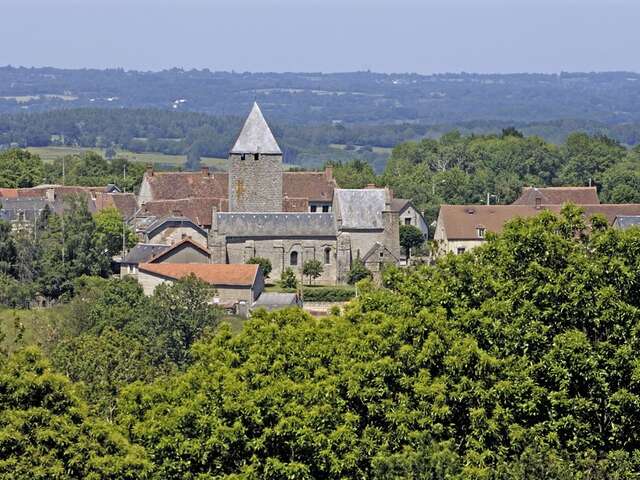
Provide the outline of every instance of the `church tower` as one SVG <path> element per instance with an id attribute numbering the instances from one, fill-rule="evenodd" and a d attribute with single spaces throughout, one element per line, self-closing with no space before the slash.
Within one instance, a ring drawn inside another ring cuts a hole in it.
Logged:
<path id="1" fill-rule="evenodd" d="M 229 154 L 229 212 L 281 212 L 283 200 L 283 160 L 282 153 L 258 105 L 254 102 L 252 109 L 234 145 Z"/>

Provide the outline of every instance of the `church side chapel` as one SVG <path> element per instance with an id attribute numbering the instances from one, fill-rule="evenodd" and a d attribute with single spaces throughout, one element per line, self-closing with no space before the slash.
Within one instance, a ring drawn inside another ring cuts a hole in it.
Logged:
<path id="1" fill-rule="evenodd" d="M 228 172 L 155 172 L 150 170 L 145 174 L 138 199 L 142 211 L 162 212 L 162 204 L 181 204 L 181 210 L 197 211 L 197 226 L 207 230 L 207 247 L 213 264 L 245 264 L 252 256 L 270 259 L 273 269 L 269 277 L 278 279 L 284 269 L 291 268 L 301 279 L 304 262 L 317 259 L 323 266 L 322 273 L 315 283 L 329 285 L 346 283 L 353 261 L 360 257 L 377 278 L 384 264 L 400 262 L 399 211 L 393 208 L 394 200 L 392 192 L 387 188 L 340 189 L 333 178 L 330 167 L 323 172 L 285 172 L 283 164 L 283 154 L 258 105 L 254 103 L 237 139 L 230 151 Z M 163 221 L 156 221 L 153 225 L 162 225 Z M 166 216 L 170 218 L 172 211 L 167 211 Z"/>

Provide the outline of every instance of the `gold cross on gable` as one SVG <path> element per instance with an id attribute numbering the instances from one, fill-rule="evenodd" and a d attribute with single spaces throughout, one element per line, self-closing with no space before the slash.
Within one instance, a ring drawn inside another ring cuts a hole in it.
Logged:
<path id="1" fill-rule="evenodd" d="M 242 179 L 238 179 L 237 178 L 235 187 L 236 195 L 239 198 L 243 196 L 244 195 L 245 189 L 244 183 Z"/>

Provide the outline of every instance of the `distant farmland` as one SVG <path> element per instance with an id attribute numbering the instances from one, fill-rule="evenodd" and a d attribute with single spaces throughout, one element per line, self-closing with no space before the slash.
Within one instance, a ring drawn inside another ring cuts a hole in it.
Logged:
<path id="1" fill-rule="evenodd" d="M 126 158 L 134 162 L 140 162 L 158 165 L 163 165 L 178 166 L 183 165 L 186 161 L 186 155 L 170 155 L 159 153 L 135 153 L 130 151 L 117 149 L 117 156 Z M 65 147 L 28 147 L 27 150 L 38 155 L 46 162 L 50 162 L 58 158 L 68 155 L 80 154 L 87 151 L 92 151 L 104 156 L 104 150 L 97 148 Z M 227 166 L 227 160 L 222 158 L 202 157 L 202 163 L 217 170 L 226 170 Z"/>

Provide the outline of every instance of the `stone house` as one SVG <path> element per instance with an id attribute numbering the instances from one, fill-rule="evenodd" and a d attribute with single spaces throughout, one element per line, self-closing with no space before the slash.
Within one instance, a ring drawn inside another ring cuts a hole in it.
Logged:
<path id="1" fill-rule="evenodd" d="M 400 225 L 412 225 L 418 228 L 422 233 L 425 239 L 428 238 L 428 226 L 422 214 L 416 209 L 411 200 L 406 199 L 394 198 L 391 203 L 391 209 L 398 212 Z"/>
<path id="2" fill-rule="evenodd" d="M 143 263 L 139 265 L 138 281 L 141 285 L 146 295 L 152 295 L 156 287 L 166 282 L 173 282 L 191 274 L 215 287 L 216 293 L 210 302 L 224 306 L 245 303 L 249 308 L 260 295 L 264 289 L 264 278 L 258 265 L 201 264 L 157 263 Z"/>
<path id="3" fill-rule="evenodd" d="M 146 243 L 171 245 L 186 238 L 190 238 L 200 244 L 207 245 L 207 231 L 187 217 L 180 215 L 170 215 L 156 220 L 146 227 L 143 233 L 144 239 Z"/>
<path id="4" fill-rule="evenodd" d="M 120 274 L 121 278 L 128 276 L 137 277 L 139 264 L 144 263 L 210 263 L 210 254 L 206 246 L 199 244 L 190 238 L 186 238 L 170 246 L 161 244 L 139 244 L 130 250 L 122 261 L 120 268 Z"/>

